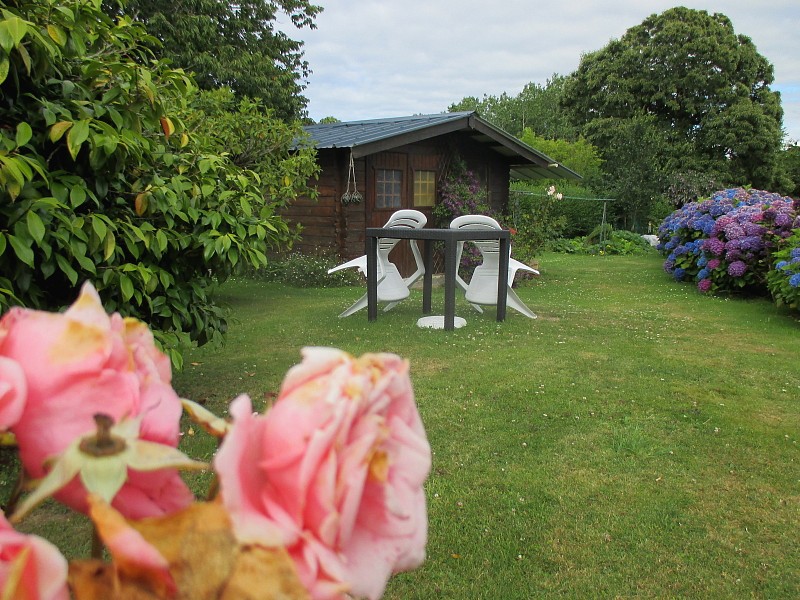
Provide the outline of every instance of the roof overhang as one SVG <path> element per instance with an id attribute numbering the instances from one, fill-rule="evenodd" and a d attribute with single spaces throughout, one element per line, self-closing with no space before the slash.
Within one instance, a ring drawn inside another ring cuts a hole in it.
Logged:
<path id="1" fill-rule="evenodd" d="M 520 180 L 551 179 L 565 179 L 580 180 L 582 176 L 483 119 L 475 112 L 459 112 L 354 122 L 310 126 L 306 128 L 312 142 L 318 149 L 333 148 L 348 148 L 355 159 L 454 132 L 462 132 L 504 158 L 509 165 L 511 178 Z"/>

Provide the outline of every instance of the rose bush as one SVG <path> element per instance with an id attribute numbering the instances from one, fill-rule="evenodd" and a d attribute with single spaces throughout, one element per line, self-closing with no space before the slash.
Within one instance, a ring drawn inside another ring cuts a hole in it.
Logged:
<path id="1" fill-rule="evenodd" d="M 336 349 L 306 348 L 303 362 L 289 371 L 275 405 L 263 416 L 252 415 L 249 398 L 240 396 L 231 406 L 233 425 L 213 463 L 220 479 L 222 500 L 233 520 L 235 533 L 241 542 L 271 546 L 285 544 L 297 566 L 300 578 L 315 599 L 340 598 L 344 592 L 375 599 L 382 594 L 390 574 L 418 566 L 423 561 L 427 532 L 426 507 L 422 485 L 430 470 L 431 456 L 424 429 L 415 405 L 406 362 L 392 354 L 367 354 L 357 360 Z"/>
<path id="2" fill-rule="evenodd" d="M 424 560 L 427 535 L 426 505 L 423 484 L 431 467 L 431 451 L 414 400 L 407 362 L 393 354 L 369 354 L 356 358 L 332 348 L 305 348 L 303 362 L 289 371 L 276 403 L 262 415 L 253 415 L 247 395 L 232 402 L 230 424 L 188 400 L 180 401 L 172 388 L 169 359 L 155 348 L 152 335 L 143 323 L 104 312 L 95 288 L 86 283 L 75 303 L 60 315 L 15 307 L 0 319 L 0 431 L 15 434 L 25 475 L 34 488 L 10 518 L 15 523 L 43 498 L 52 495 L 73 508 L 88 513 L 113 562 L 100 561 L 99 546 L 93 546 L 94 560 L 73 560 L 69 565 L 69 588 L 76 600 L 137 598 L 198 597 L 244 600 L 268 597 L 330 599 L 381 596 L 391 574 L 418 566 Z M 3 518 L 0 522 L 0 598 L 67 599 L 65 560 L 43 540 L 15 532 Z M 224 439 L 214 463 L 222 501 L 196 502 L 174 468 L 206 466 L 188 459 L 176 449 L 182 406 L 208 433 Z"/>
<path id="3" fill-rule="evenodd" d="M 150 330 L 140 321 L 106 313 L 97 293 L 90 284 L 84 284 L 78 299 L 65 313 L 59 314 L 14 307 L 0 321 L 0 358 L 12 373 L 23 373 L 25 385 L 20 385 L 19 378 L 7 377 L 8 370 L 3 367 L 3 387 L 10 389 L 2 397 L 18 393 L 24 396 L 22 410 L 9 428 L 17 436 L 20 458 L 29 477 L 38 478 L 45 476 L 47 461 L 60 454 L 77 438 L 96 431 L 94 415 L 101 412 L 118 421 L 125 417 L 141 417 L 139 438 L 175 448 L 179 438 L 180 400 L 171 386 L 170 360 L 156 348 Z M 161 470 L 147 473 L 132 472 L 112 503 L 127 517 L 138 518 L 172 512 L 189 504 L 194 497 L 175 470 Z M 56 498 L 76 510 L 86 512 L 86 490 L 78 478 L 59 491 Z"/>

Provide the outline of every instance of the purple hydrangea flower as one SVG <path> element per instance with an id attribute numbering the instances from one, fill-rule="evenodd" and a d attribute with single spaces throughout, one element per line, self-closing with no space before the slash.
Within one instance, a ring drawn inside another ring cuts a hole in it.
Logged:
<path id="1" fill-rule="evenodd" d="M 733 277 L 740 277 L 744 275 L 748 268 L 747 264 L 742 261 L 738 260 L 729 264 L 727 271 L 728 274 Z"/>
<path id="2" fill-rule="evenodd" d="M 718 238 L 713 237 L 706 240 L 703 245 L 704 249 L 709 251 L 716 256 L 720 256 L 724 252 L 725 248 L 725 243 Z"/>
<path id="3" fill-rule="evenodd" d="M 699 291 L 703 292 L 707 292 L 711 289 L 712 283 L 711 279 L 705 278 L 706 279 L 702 279 L 698 282 L 698 286 Z"/>

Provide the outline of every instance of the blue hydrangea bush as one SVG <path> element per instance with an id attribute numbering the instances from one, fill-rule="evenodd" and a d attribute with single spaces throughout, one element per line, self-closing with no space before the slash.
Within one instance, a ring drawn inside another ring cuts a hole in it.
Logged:
<path id="1" fill-rule="evenodd" d="M 657 248 L 665 255 L 664 270 L 679 281 L 694 281 L 701 292 L 728 292 L 745 289 L 765 288 L 768 274 L 774 266 L 773 254 L 785 245 L 782 241 L 792 237 L 794 229 L 800 228 L 800 202 L 778 194 L 754 189 L 734 188 L 715 192 L 709 199 L 688 203 L 668 216 L 660 225 L 658 233 L 661 241 Z"/>
<path id="2" fill-rule="evenodd" d="M 767 286 L 773 298 L 778 306 L 787 306 L 796 310 L 800 310 L 800 229 L 795 229 L 794 234 L 779 243 L 779 249 L 773 253 L 773 268 L 767 273 Z"/>

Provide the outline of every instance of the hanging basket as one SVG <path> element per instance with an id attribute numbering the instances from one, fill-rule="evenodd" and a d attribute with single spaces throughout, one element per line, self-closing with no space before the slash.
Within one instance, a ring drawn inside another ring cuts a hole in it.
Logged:
<path id="1" fill-rule="evenodd" d="M 355 173 L 354 160 L 351 152 L 349 162 L 347 186 L 346 190 L 341 197 L 341 201 L 343 205 L 354 204 L 359 204 L 362 202 L 363 198 L 362 194 L 358 192 Z M 352 180 L 353 191 L 350 190 Z"/>

